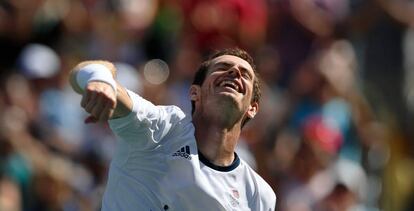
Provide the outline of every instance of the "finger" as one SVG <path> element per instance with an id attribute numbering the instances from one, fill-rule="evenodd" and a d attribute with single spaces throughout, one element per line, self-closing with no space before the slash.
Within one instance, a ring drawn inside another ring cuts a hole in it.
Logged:
<path id="1" fill-rule="evenodd" d="M 102 111 L 99 116 L 99 121 L 105 121 L 111 118 L 114 109 L 112 107 L 111 103 L 107 103 Z"/>
<path id="2" fill-rule="evenodd" d="M 110 98 L 110 103 L 109 101 L 110 107 L 110 108 L 115 109 L 116 107 L 117 101 L 116 96 L 112 96 L 114 97 Z"/>
<path id="3" fill-rule="evenodd" d="M 87 101 L 88 103 L 90 96 L 91 98 L 91 92 L 87 91 L 83 94 L 83 96 L 81 102 L 81 107 L 84 108 L 86 107 Z"/>
<path id="4" fill-rule="evenodd" d="M 91 113 L 93 109 L 97 104 L 98 103 L 100 98 L 98 97 L 99 93 L 93 92 L 90 95 L 90 97 L 88 101 L 86 102 L 86 106 L 84 108 L 87 112 Z"/>
<path id="5" fill-rule="evenodd" d="M 101 94 L 98 95 L 101 95 L 97 98 L 96 103 L 91 110 L 91 114 L 98 119 L 102 111 L 104 110 L 105 106 L 105 102 L 107 101 L 106 97 Z"/>
<path id="6" fill-rule="evenodd" d="M 98 118 L 97 120 L 94 116 L 91 115 L 87 117 L 84 121 L 85 124 L 94 123 L 98 122 Z"/>
<path id="7" fill-rule="evenodd" d="M 101 96 L 105 99 L 104 103 L 105 105 L 109 105 L 111 109 L 116 107 L 116 97 L 114 96 L 112 88 L 108 89 L 110 90 L 107 90 L 103 93 L 101 94 L 104 96 Z"/>
<path id="8" fill-rule="evenodd" d="M 107 103 L 111 106 L 110 107 L 114 109 L 116 106 L 116 97 L 113 89 L 111 88 L 113 87 L 106 87 L 109 88 L 104 91 L 106 92 L 104 92 L 107 99 Z"/>

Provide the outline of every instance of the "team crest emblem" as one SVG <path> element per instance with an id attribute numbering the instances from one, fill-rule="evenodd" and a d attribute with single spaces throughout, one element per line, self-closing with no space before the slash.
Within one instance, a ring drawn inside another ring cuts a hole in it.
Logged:
<path id="1" fill-rule="evenodd" d="M 229 192 L 228 193 L 228 199 L 230 204 L 230 208 L 229 209 L 233 211 L 234 210 L 236 209 L 233 209 L 240 206 L 240 202 L 239 201 L 240 195 L 238 191 L 239 190 L 233 189 Z"/>
<path id="2" fill-rule="evenodd" d="M 240 196 L 238 190 L 233 189 L 232 192 L 233 197 L 237 199 L 239 199 Z"/>

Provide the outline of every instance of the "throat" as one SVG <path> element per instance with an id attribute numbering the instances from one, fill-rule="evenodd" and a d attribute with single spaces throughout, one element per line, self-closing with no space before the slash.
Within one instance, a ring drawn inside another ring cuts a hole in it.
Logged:
<path id="1" fill-rule="evenodd" d="M 220 166 L 228 166 L 234 161 L 235 157 L 234 153 L 237 142 L 239 138 L 240 133 L 234 130 L 229 130 L 215 127 L 211 127 L 196 125 L 195 135 L 196 139 L 198 148 L 205 158 L 215 165 Z"/>

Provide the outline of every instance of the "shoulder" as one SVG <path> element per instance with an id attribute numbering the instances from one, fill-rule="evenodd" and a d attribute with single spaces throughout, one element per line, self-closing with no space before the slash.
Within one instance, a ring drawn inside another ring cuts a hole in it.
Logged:
<path id="1" fill-rule="evenodd" d="M 156 139 L 157 142 L 162 140 L 160 139 L 166 136 L 172 129 L 176 129 L 177 126 L 188 125 L 183 123 L 191 123 L 191 120 L 185 121 L 190 118 L 178 107 L 173 105 L 156 105 L 137 94 L 131 91 L 127 90 L 127 92 L 133 103 L 132 110 L 129 114 L 123 117 L 119 118 L 112 119 L 109 121 L 111 128 L 114 132 L 119 131 L 127 132 L 128 134 L 132 133 L 130 132 L 150 135 L 153 134 L 158 134 L 152 138 Z M 147 131 L 146 134 L 142 132 Z"/>
<path id="2" fill-rule="evenodd" d="M 133 105 L 132 112 L 137 114 L 138 117 L 144 118 L 170 117 L 170 116 L 175 118 L 173 119 L 184 119 L 186 116 L 182 109 L 177 106 L 173 105 L 155 105 L 141 96 L 129 90 L 127 90 L 127 92 L 131 99 L 133 103 Z"/>
<path id="3" fill-rule="evenodd" d="M 175 105 L 169 105 L 167 106 L 160 106 L 160 108 L 165 110 L 165 112 L 166 112 L 173 115 L 176 118 L 180 119 L 180 120 L 185 118 L 186 116 L 186 115 L 182 109 Z"/>

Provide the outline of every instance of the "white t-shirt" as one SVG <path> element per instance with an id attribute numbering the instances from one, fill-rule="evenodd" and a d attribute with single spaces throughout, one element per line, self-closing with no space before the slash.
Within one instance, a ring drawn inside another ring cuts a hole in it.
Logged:
<path id="1" fill-rule="evenodd" d="M 128 211 L 185 210 L 251 210 L 270 211 L 275 209 L 276 197 L 270 186 L 242 160 L 236 156 L 235 161 L 230 166 L 224 167 L 216 166 L 203 157 L 198 151 L 194 134 L 194 127 L 191 121 L 191 117 L 186 116 L 177 106 L 156 106 L 134 93 L 128 91 L 133 103 L 133 111 L 125 117 L 109 121 L 111 129 L 120 140 L 117 146 L 117 150 L 110 166 L 108 182 L 102 204 L 102 211 Z"/>

